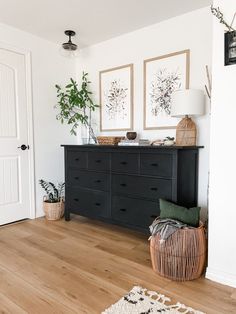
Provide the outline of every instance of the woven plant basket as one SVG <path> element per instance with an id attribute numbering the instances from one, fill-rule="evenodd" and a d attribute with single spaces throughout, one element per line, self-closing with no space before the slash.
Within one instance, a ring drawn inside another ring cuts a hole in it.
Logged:
<path id="1" fill-rule="evenodd" d="M 206 260 L 206 239 L 204 226 L 201 222 L 199 228 L 189 228 L 179 229 L 166 240 L 160 244 L 160 235 L 158 234 L 152 237 L 150 243 L 150 251 L 153 270 L 159 275 L 177 281 L 183 281 L 192 280 L 200 277 L 204 269 Z"/>
<path id="2" fill-rule="evenodd" d="M 58 220 L 63 217 L 64 213 L 64 201 L 62 198 L 60 202 L 52 203 L 44 201 L 46 200 L 44 197 L 43 203 L 43 207 L 46 219 L 49 220 Z"/>
<path id="3" fill-rule="evenodd" d="M 98 136 L 97 139 L 99 145 L 118 145 L 118 143 L 122 140 L 126 138 L 124 137 L 118 136 L 114 137 L 116 136 Z"/>

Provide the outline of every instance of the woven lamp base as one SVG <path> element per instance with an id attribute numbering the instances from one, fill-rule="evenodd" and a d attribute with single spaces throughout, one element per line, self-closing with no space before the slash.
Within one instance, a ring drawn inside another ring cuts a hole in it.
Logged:
<path id="1" fill-rule="evenodd" d="M 196 125 L 192 119 L 189 117 L 187 116 L 181 120 L 178 124 L 176 130 L 176 145 L 181 146 L 195 146 L 196 144 L 196 133 L 197 135 Z"/>

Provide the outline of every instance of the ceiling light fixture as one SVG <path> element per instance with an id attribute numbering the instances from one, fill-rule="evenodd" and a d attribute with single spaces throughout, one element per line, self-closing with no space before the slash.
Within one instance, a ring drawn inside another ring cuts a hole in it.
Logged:
<path id="1" fill-rule="evenodd" d="M 70 57 L 76 57 L 78 54 L 78 46 L 74 43 L 72 42 L 71 37 L 75 36 L 77 34 L 73 31 L 71 30 L 67 30 L 64 32 L 69 38 L 68 42 L 63 43 L 61 51 L 63 56 Z"/>

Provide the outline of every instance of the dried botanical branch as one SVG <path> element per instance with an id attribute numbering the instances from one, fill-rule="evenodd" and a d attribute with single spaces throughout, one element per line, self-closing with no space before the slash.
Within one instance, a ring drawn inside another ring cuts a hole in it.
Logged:
<path id="1" fill-rule="evenodd" d="M 232 28 L 234 21 L 236 17 L 236 13 L 235 11 L 233 18 L 232 19 L 232 23 L 231 21 L 230 27 Z"/>
<path id="2" fill-rule="evenodd" d="M 208 89 L 210 96 L 209 98 L 211 98 L 212 85 L 211 80 L 209 69 L 208 65 L 206 65 L 206 71 L 208 83 Z"/>
<path id="3" fill-rule="evenodd" d="M 156 73 L 154 75 L 150 85 L 150 92 L 149 90 L 150 100 L 151 112 L 153 116 L 156 116 L 162 112 L 167 113 L 165 114 L 170 115 L 171 111 L 171 103 L 172 93 L 177 90 L 181 89 L 181 82 L 180 75 L 177 70 L 172 72 L 169 72 L 166 68 L 162 68 L 164 69 L 161 69 Z"/>
<path id="4" fill-rule="evenodd" d="M 221 12 L 219 7 L 216 8 L 211 5 L 211 11 L 214 16 L 220 21 L 220 23 L 226 26 L 229 32 L 232 31 L 236 31 L 232 26 L 232 22 L 230 26 L 224 19 L 223 13 Z"/>
<path id="5" fill-rule="evenodd" d="M 111 83 L 109 88 L 104 93 L 106 105 L 106 111 L 108 115 L 109 119 L 113 119 L 116 117 L 118 117 L 122 119 L 126 116 L 125 105 L 126 100 L 128 95 L 128 91 L 127 93 L 128 88 L 119 80 L 114 79 Z"/>
<path id="6" fill-rule="evenodd" d="M 211 96 L 207 86 L 205 84 L 205 88 L 208 98 L 211 99 Z"/>
<path id="7" fill-rule="evenodd" d="M 206 86 L 205 84 L 205 89 L 208 97 L 210 101 L 209 106 L 210 104 L 210 112 L 211 110 L 211 104 L 212 88 L 212 81 L 208 65 L 206 65 L 205 70 L 206 68 L 207 84 Z"/>

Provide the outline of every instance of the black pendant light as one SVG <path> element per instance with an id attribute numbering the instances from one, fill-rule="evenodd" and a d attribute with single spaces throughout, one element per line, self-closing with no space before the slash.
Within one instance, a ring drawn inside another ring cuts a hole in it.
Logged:
<path id="1" fill-rule="evenodd" d="M 76 57 L 78 52 L 78 46 L 74 43 L 72 42 L 71 37 L 75 36 L 76 35 L 75 31 L 69 30 L 67 30 L 64 32 L 69 38 L 68 42 L 63 43 L 62 46 L 62 52 L 63 56 L 70 57 Z"/>

